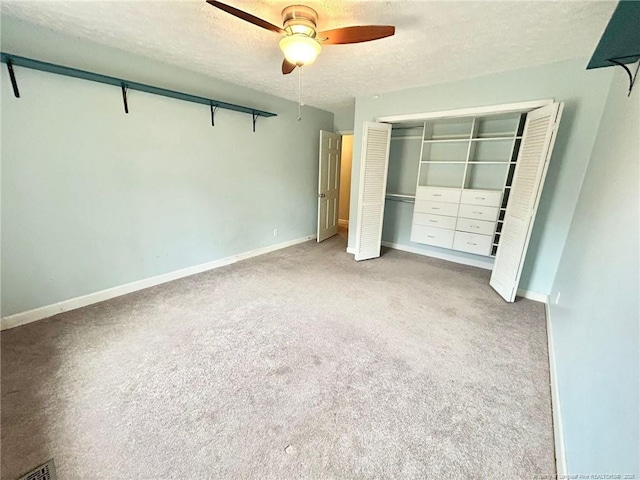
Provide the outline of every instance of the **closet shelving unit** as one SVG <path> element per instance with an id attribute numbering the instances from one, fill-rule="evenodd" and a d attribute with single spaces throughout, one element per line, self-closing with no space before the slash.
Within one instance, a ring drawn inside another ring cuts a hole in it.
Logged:
<path id="1" fill-rule="evenodd" d="M 415 202 L 416 190 L 422 187 L 501 192 L 501 202 L 491 245 L 490 256 L 495 257 L 497 250 L 523 132 L 526 114 L 517 113 L 504 114 L 431 120 L 417 124 L 393 124 L 391 140 L 390 175 L 386 199 L 394 201 Z M 416 188 L 408 192 L 407 182 L 394 182 L 394 169 L 403 165 L 408 169 L 413 162 Z M 406 156 L 419 154 L 417 163 Z M 400 158 L 394 158 L 394 148 L 398 154 Z"/>

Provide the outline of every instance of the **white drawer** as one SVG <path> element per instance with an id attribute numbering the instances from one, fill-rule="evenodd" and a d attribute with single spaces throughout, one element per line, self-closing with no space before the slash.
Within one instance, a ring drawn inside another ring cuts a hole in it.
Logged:
<path id="1" fill-rule="evenodd" d="M 447 203 L 427 201 L 423 201 L 415 200 L 414 213 L 427 213 L 455 217 L 458 215 L 458 203 Z"/>
<path id="2" fill-rule="evenodd" d="M 446 188 L 424 187 L 418 187 L 416 193 L 416 200 L 425 201 L 433 201 L 451 203 L 459 203 L 461 196 L 461 190 L 457 188 Z"/>
<path id="3" fill-rule="evenodd" d="M 453 243 L 454 231 L 445 229 L 430 227 L 419 225 L 412 225 L 411 241 L 419 243 L 431 245 L 444 248 L 452 248 Z"/>
<path id="4" fill-rule="evenodd" d="M 489 221 L 463 218 L 459 217 L 456 226 L 456 230 L 465 232 L 476 233 L 484 235 L 493 235 L 495 230 L 495 222 Z M 414 223 L 415 221 L 415 215 L 414 217 Z"/>
<path id="5" fill-rule="evenodd" d="M 464 189 L 461 194 L 461 203 L 467 204 L 499 207 L 502 199 L 502 191 L 488 190 L 480 190 Z"/>
<path id="6" fill-rule="evenodd" d="M 456 232 L 453 245 L 453 249 L 457 250 L 480 255 L 489 256 L 491 251 L 492 240 L 492 236 L 461 232 Z"/>
<path id="7" fill-rule="evenodd" d="M 497 207 L 493 207 L 473 205 L 461 204 L 459 211 L 459 217 L 474 219 L 484 220 L 493 222 L 497 220 L 498 216 L 499 209 Z"/>
<path id="8" fill-rule="evenodd" d="M 413 218 L 413 224 L 442 228 L 453 230 L 456 228 L 456 217 L 437 215 L 425 213 L 414 213 Z"/>

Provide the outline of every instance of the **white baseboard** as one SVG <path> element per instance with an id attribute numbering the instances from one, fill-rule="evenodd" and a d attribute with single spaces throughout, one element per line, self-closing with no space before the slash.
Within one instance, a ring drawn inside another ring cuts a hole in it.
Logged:
<path id="1" fill-rule="evenodd" d="M 545 305 L 546 324 L 547 328 L 551 392 L 552 415 L 556 462 L 557 478 L 565 478 L 567 471 L 565 447 L 563 433 L 560 398 L 559 396 L 555 355 L 549 307 L 548 301 Z"/>
<path id="2" fill-rule="evenodd" d="M 437 252 L 435 251 L 428 251 L 396 243 L 383 241 L 381 245 L 394 249 L 416 254 L 440 259 L 450 261 L 456 263 L 477 267 L 489 270 L 492 270 L 492 264 L 473 259 L 462 258 L 451 254 Z"/>
<path id="3" fill-rule="evenodd" d="M 533 291 L 521 289 L 517 289 L 517 296 L 518 296 L 536 301 L 547 304 L 549 296 L 545 294 Z"/>
<path id="4" fill-rule="evenodd" d="M 348 227 L 349 225 L 349 220 L 345 219 L 338 219 L 338 226 L 343 227 Z"/>
<path id="5" fill-rule="evenodd" d="M 93 304 L 171 281 L 192 275 L 235 263 L 239 261 L 258 256 L 311 240 L 315 239 L 317 235 L 313 234 L 304 237 L 238 254 L 229 257 L 144 279 L 93 293 L 19 313 L 2 318 L 0 330 L 5 330 L 46 318 L 61 313 Z"/>

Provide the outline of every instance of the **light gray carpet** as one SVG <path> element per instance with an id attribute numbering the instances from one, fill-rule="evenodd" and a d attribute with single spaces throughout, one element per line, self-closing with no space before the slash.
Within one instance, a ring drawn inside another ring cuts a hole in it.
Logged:
<path id="1" fill-rule="evenodd" d="M 11 479 L 54 456 L 60 479 L 357 478 L 519 479 L 555 473 L 544 306 L 524 299 L 509 306 L 488 286 L 488 271 L 390 250 L 379 259 L 357 263 L 344 250 L 344 239 L 336 237 L 321 244 L 311 242 L 3 332 L 2 341 L 2 479 Z"/>

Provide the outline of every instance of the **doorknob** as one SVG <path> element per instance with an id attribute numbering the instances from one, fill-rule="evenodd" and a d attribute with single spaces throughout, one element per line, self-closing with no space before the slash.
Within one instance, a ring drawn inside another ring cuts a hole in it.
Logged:
<path id="1" fill-rule="evenodd" d="M 319 193 L 321 194 L 318 194 L 318 198 L 324 198 L 327 196 L 323 193 Z"/>

